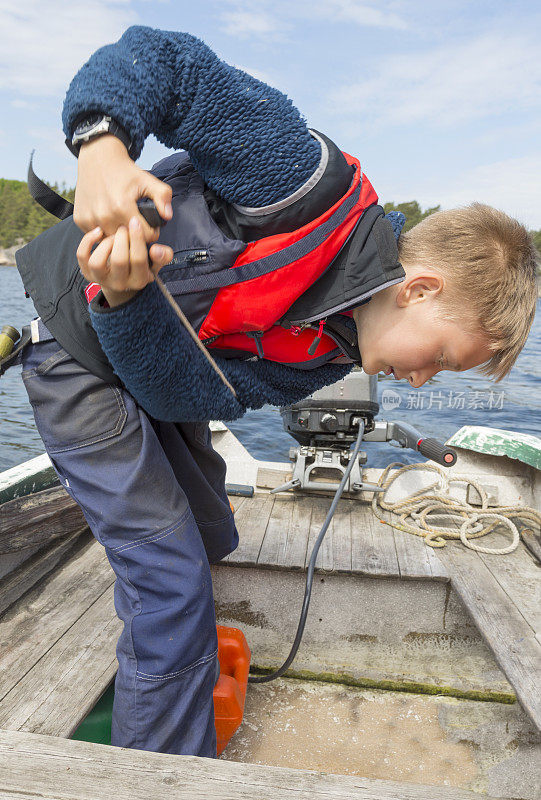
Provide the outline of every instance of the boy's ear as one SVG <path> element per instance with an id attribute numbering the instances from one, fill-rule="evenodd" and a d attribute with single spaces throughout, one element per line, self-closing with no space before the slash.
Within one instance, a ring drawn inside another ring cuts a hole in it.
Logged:
<path id="1" fill-rule="evenodd" d="M 427 272 L 425 273 L 417 273 L 406 278 L 399 286 L 396 296 L 396 302 L 399 307 L 405 307 L 413 303 L 422 302 L 430 299 L 434 299 L 441 293 L 445 284 L 444 279 L 440 274 Z"/>

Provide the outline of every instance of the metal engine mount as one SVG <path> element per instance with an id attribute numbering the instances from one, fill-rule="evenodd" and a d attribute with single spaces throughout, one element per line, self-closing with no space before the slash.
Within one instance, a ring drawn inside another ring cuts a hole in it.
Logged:
<path id="1" fill-rule="evenodd" d="M 377 376 L 370 376 L 359 370 L 351 373 L 337 383 L 316 392 L 304 400 L 287 407 L 280 409 L 285 429 L 300 443 L 300 447 L 290 449 L 289 458 L 294 464 L 292 480 L 272 492 L 283 491 L 290 488 L 309 490 L 335 491 L 343 476 L 351 458 L 350 446 L 357 438 L 359 423 L 364 423 L 365 434 L 374 429 L 374 417 L 379 411 L 377 396 Z M 368 461 L 366 453 L 361 451 L 353 465 L 344 492 L 376 491 L 380 489 L 372 484 L 363 484 L 361 467 Z"/>
<path id="2" fill-rule="evenodd" d="M 408 423 L 374 420 L 379 411 L 377 395 L 378 379 L 376 375 L 368 375 L 359 369 L 353 371 L 336 383 L 318 391 L 302 401 L 280 409 L 285 430 L 299 442 L 300 447 L 291 448 L 289 456 L 294 465 L 292 478 L 284 485 L 272 490 L 273 493 L 294 489 L 313 491 L 336 491 L 352 457 L 351 446 L 357 439 L 359 427 L 363 426 L 363 439 L 367 441 L 389 442 L 394 440 L 398 447 L 409 448 L 445 466 L 452 466 L 456 460 L 456 452 L 434 439 L 425 437 Z M 363 482 L 361 469 L 367 462 L 367 452 L 360 451 L 351 469 L 344 491 L 352 493 L 363 491 L 383 491 L 379 486 Z"/>

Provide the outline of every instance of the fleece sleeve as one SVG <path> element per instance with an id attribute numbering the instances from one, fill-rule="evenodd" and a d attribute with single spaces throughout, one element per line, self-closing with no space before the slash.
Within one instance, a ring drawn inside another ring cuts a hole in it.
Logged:
<path id="1" fill-rule="evenodd" d="M 151 283 L 130 301 L 112 309 L 102 308 L 99 294 L 90 305 L 91 319 L 105 353 L 127 390 L 150 415 L 160 420 L 177 422 L 210 419 L 232 420 L 241 417 L 248 408 L 259 408 L 267 403 L 278 406 L 293 403 L 338 380 L 350 371 L 351 365 L 330 365 L 304 371 L 264 360 L 248 361 L 219 358 L 215 360 L 237 392 L 236 399 L 223 383 L 193 342 L 159 291 L 155 283 Z"/>
<path id="2" fill-rule="evenodd" d="M 253 207 L 265 206 L 289 196 L 304 184 L 317 168 L 321 155 L 320 145 L 310 134 L 299 112 L 285 95 L 248 74 L 221 61 L 204 42 L 186 33 L 163 31 L 141 26 L 133 26 L 128 29 L 117 43 L 100 48 L 80 70 L 69 87 L 63 109 L 63 125 L 66 136 L 70 137 L 78 119 L 93 110 L 110 114 L 132 137 L 131 156 L 139 157 L 145 139 L 151 132 L 168 147 L 187 150 L 196 168 L 209 186 L 227 201 Z"/>

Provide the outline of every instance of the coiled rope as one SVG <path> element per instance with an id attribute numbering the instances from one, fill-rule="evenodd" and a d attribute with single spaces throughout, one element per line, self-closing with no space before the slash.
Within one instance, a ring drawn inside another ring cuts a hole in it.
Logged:
<path id="1" fill-rule="evenodd" d="M 467 476 L 448 474 L 435 463 L 419 463 L 405 466 L 397 462 L 393 462 L 385 468 L 377 483 L 385 490 L 373 493 L 372 510 L 378 519 L 402 531 L 423 537 L 427 545 L 434 547 L 444 547 L 447 539 L 459 539 L 468 548 L 478 552 L 501 555 L 513 552 L 519 546 L 520 532 L 512 519 L 517 519 L 526 524 L 541 525 L 541 514 L 531 507 L 519 506 L 488 506 L 488 496 L 481 485 Z M 439 480 L 396 502 L 388 502 L 385 498 L 391 485 L 404 473 L 411 470 L 436 472 Z M 506 526 L 512 534 L 512 541 L 508 546 L 500 548 L 489 548 L 471 541 L 488 534 L 500 525 Z M 477 508 L 450 495 L 450 483 L 464 483 L 475 487 L 481 499 L 481 507 Z M 450 522 L 459 521 L 461 528 L 437 527 L 428 523 L 435 519 L 444 519 Z M 384 516 L 384 511 L 391 512 L 391 521 Z M 394 467 L 400 467 L 396 473 L 388 475 Z M 481 520 L 494 520 L 485 526 Z"/>

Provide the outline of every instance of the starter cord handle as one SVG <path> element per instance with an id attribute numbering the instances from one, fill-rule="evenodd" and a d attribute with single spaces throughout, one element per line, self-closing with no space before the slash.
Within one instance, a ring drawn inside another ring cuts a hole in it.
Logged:
<path id="1" fill-rule="evenodd" d="M 306 622 L 311 596 L 315 565 L 320 547 L 328 528 L 359 452 L 364 433 L 364 421 L 359 419 L 359 431 L 349 462 L 338 487 L 322 527 L 312 550 L 309 562 L 306 580 L 304 598 L 298 626 L 295 638 L 289 654 L 283 664 L 274 672 L 264 675 L 250 675 L 248 681 L 252 683 L 266 683 L 281 677 L 292 663 L 296 655 L 301 642 Z"/>

